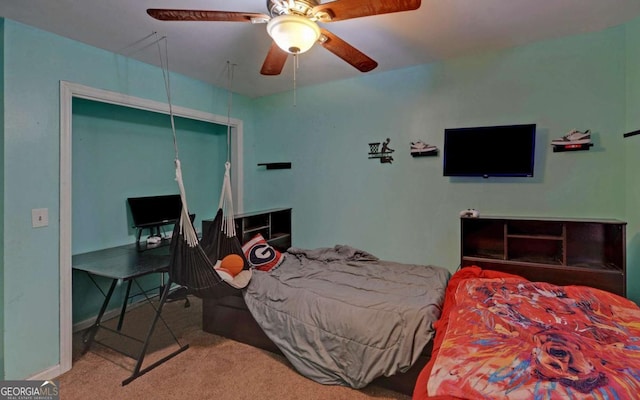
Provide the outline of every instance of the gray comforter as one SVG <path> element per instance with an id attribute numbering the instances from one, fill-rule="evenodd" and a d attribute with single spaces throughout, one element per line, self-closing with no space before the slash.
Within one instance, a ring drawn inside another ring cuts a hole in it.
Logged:
<path id="1" fill-rule="evenodd" d="M 284 255 L 283 263 L 271 272 L 255 271 L 251 281 L 244 293 L 244 298 L 250 311 L 267 335 L 300 373 L 319 383 L 345 385 L 357 388 L 363 387 L 379 376 L 387 376 L 406 371 L 416 360 L 434 333 L 432 325 L 439 317 L 449 271 L 440 267 L 404 264 L 379 260 L 369 253 L 347 246 L 339 246 L 310 250 L 291 248 Z"/>

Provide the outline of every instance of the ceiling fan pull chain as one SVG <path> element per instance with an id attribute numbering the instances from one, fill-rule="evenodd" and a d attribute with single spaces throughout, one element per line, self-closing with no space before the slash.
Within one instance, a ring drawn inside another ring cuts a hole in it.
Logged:
<path id="1" fill-rule="evenodd" d="M 297 81 L 296 78 L 296 72 L 298 68 L 298 54 L 293 54 L 293 93 L 294 99 L 293 103 L 294 107 L 297 105 L 296 96 Z"/>

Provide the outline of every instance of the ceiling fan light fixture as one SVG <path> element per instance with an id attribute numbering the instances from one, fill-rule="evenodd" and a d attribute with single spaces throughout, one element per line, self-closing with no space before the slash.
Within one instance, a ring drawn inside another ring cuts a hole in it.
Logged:
<path id="1" fill-rule="evenodd" d="M 309 50 L 320 37 L 320 30 L 317 24 L 305 17 L 297 15 L 281 15 L 271 19 L 267 25 L 267 30 L 269 34 L 278 46 L 283 50 L 292 54 L 300 54 Z"/>

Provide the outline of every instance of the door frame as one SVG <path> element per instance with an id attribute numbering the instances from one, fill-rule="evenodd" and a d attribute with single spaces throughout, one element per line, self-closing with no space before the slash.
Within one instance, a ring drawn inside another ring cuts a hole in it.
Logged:
<path id="1" fill-rule="evenodd" d="M 60 362 L 57 368 L 51 369 L 47 375 L 58 376 L 72 368 L 72 337 L 73 331 L 72 308 L 72 111 L 73 98 L 79 98 L 164 114 L 170 114 L 169 104 L 65 81 L 60 81 L 60 177 L 59 220 L 60 230 L 59 235 L 60 305 L 59 346 Z M 231 127 L 231 149 L 232 183 L 235 212 L 243 212 L 243 121 L 237 119 L 183 107 L 171 105 L 171 112 L 175 116 L 223 125 Z"/>

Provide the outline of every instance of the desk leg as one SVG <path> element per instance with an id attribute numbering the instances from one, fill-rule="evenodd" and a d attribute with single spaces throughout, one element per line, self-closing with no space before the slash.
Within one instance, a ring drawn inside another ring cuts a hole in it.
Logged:
<path id="1" fill-rule="evenodd" d="M 145 368 L 141 369 L 145 355 L 157 322 L 161 315 L 162 310 L 168 296 L 171 285 L 171 280 L 170 278 L 165 286 L 153 321 L 150 326 L 143 346 L 140 352 L 133 374 L 122 382 L 123 387 L 138 377 L 148 372 L 159 365 L 180 353 L 188 349 L 189 345 L 187 344 L 181 347 L 177 350 L 157 361 Z"/>
<path id="2" fill-rule="evenodd" d="M 117 328 L 118 331 L 121 331 L 122 326 L 127 307 L 127 303 L 129 298 L 130 291 L 132 284 L 133 280 L 129 280 L 127 283 L 126 293 L 123 302 L 120 315 L 119 318 Z"/>
<path id="3" fill-rule="evenodd" d="M 105 312 L 117 284 L 118 279 L 113 279 L 111 285 L 102 305 L 98 315 L 95 322 L 92 327 L 87 330 L 83 336 L 83 341 L 84 345 L 83 354 L 88 350 L 93 342 L 98 329 L 100 326 L 102 318 Z"/>

